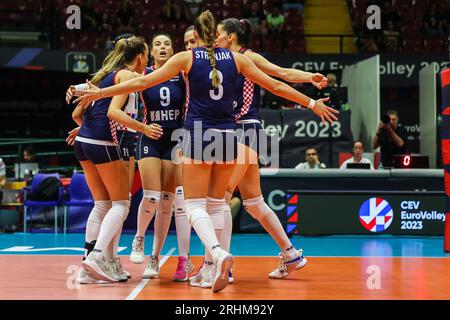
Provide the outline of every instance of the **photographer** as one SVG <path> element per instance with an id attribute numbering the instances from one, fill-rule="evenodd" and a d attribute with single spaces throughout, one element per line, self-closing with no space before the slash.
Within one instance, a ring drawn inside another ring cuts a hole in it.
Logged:
<path id="1" fill-rule="evenodd" d="M 406 136 L 406 132 L 402 127 L 398 125 L 399 117 L 397 111 L 391 110 L 386 113 L 382 118 L 382 120 L 379 124 L 377 132 L 373 140 L 373 148 L 375 149 L 381 146 L 381 163 L 384 168 L 389 168 L 393 166 L 393 159 L 394 155 L 399 154 L 403 154 L 407 153 Z"/>

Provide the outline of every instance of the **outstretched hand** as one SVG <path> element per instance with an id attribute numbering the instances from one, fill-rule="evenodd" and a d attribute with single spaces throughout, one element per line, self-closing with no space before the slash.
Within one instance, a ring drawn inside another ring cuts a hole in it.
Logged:
<path id="1" fill-rule="evenodd" d="M 322 89 L 328 86 L 328 79 L 323 75 L 319 73 L 314 73 L 316 74 L 312 74 L 310 82 L 316 87 L 321 90 Z"/>
<path id="2" fill-rule="evenodd" d="M 86 80 L 87 86 L 88 84 L 88 89 L 86 90 L 74 90 L 72 95 L 79 96 L 74 102 L 74 103 L 78 103 L 78 106 L 82 106 L 85 110 L 93 101 L 100 99 L 100 88 L 99 88 L 93 84 L 88 80 Z"/>
<path id="3" fill-rule="evenodd" d="M 326 106 L 324 102 L 326 102 L 331 98 L 327 97 L 329 98 L 324 98 L 316 100 L 315 106 L 310 110 L 312 111 L 321 118 L 324 125 L 327 121 L 331 124 L 332 124 L 334 120 L 338 120 L 338 119 L 335 115 L 335 114 L 339 114 L 339 111 L 327 106 Z"/>

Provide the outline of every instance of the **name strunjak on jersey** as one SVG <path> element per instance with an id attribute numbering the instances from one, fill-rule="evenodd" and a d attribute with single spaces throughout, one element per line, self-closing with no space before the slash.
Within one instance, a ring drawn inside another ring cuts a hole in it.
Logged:
<path id="1" fill-rule="evenodd" d="M 218 61 L 225 60 L 230 60 L 232 59 L 231 54 L 231 52 L 217 52 L 213 55 L 215 55 L 215 59 Z M 195 52 L 197 60 L 198 59 L 204 59 L 209 60 L 208 55 L 209 54 L 205 51 L 197 51 Z"/>

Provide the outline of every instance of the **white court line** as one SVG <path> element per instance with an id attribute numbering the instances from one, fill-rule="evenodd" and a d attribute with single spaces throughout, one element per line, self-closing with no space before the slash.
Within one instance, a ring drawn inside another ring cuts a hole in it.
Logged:
<path id="1" fill-rule="evenodd" d="M 125 299 L 126 300 L 134 300 L 136 297 L 142 290 L 150 280 L 151 279 L 142 279 L 141 281 L 136 287 Z M 167 254 L 163 256 L 163 257 L 159 262 L 159 267 L 161 268 L 173 253 L 176 249 L 177 248 L 171 248 L 167 253 Z"/>

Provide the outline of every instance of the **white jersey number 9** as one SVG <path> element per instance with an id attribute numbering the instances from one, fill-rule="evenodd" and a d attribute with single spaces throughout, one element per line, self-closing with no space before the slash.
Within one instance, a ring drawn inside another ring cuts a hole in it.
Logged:
<path id="1" fill-rule="evenodd" d="M 168 87 L 162 87 L 160 90 L 161 105 L 165 107 L 166 107 L 170 105 L 170 91 Z"/>
<path id="2" fill-rule="evenodd" d="M 211 99 L 216 100 L 220 100 L 223 96 L 223 85 L 222 87 L 223 79 L 223 75 L 218 69 L 217 71 L 220 82 L 220 84 L 216 89 L 212 90 L 209 91 Z M 212 70 L 209 75 L 209 77 L 212 81 Z M 216 92 L 217 90 L 217 94 Z"/>

